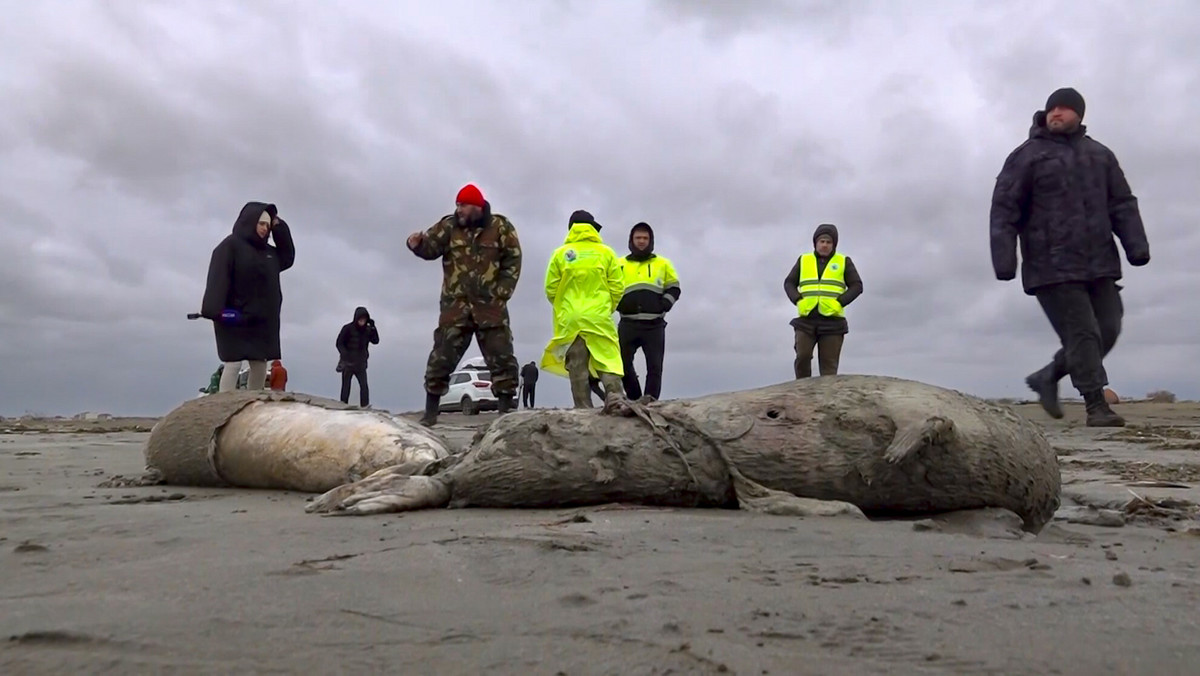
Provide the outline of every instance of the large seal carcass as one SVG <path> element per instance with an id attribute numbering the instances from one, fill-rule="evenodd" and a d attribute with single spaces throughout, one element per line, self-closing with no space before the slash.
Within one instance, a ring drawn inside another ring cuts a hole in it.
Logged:
<path id="1" fill-rule="evenodd" d="M 1060 505 L 1060 471 L 1057 456 L 1039 428 L 1004 405 L 928 384 L 885 376 L 845 375 L 803 379 L 751 390 L 645 404 L 616 399 L 603 410 L 553 410 L 511 413 L 498 419 L 462 453 L 437 461 L 414 475 L 410 466 L 386 469 L 326 493 L 305 507 L 310 514 L 365 514 L 436 507 L 562 507 L 621 502 L 663 506 L 738 507 L 774 513 L 811 514 L 854 513 L 923 514 L 981 508 L 1004 508 L 1019 515 L 1027 531 L 1038 532 Z"/>
<path id="2" fill-rule="evenodd" d="M 415 472 L 450 453 L 444 439 L 409 420 L 382 411 L 354 408 L 333 400 L 303 394 L 260 390 L 218 393 L 186 401 L 155 424 L 145 447 L 147 473 L 141 482 L 197 486 L 216 486 L 278 489 L 319 493 L 362 478 L 384 468 Z"/>

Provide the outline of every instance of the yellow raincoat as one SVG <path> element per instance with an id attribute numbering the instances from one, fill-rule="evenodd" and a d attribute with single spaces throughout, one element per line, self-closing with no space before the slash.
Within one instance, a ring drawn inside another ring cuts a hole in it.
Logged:
<path id="1" fill-rule="evenodd" d="M 599 370 L 623 376 L 623 364 L 616 325 L 612 316 L 624 292 L 624 277 L 621 260 L 611 248 L 604 244 L 597 230 L 589 223 L 573 223 L 563 245 L 555 250 L 548 265 L 545 282 L 545 295 L 553 306 L 554 336 L 545 349 L 541 361 L 541 369 L 566 377 L 565 353 L 577 336 L 582 336 L 590 352 L 589 371 L 592 377 L 598 377 Z"/>

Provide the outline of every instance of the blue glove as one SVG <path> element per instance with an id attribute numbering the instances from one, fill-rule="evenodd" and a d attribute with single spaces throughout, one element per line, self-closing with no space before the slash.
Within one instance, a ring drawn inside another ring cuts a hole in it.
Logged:
<path id="1" fill-rule="evenodd" d="M 238 325 L 243 323 L 243 316 L 239 310 L 227 308 L 220 313 L 219 320 L 222 323 L 228 325 Z"/>

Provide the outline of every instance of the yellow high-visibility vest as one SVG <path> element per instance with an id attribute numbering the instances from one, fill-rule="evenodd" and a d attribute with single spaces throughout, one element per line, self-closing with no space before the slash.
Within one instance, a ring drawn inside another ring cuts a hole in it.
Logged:
<path id="1" fill-rule="evenodd" d="M 845 255 L 835 253 L 831 257 L 821 275 L 817 273 L 817 256 L 812 253 L 805 253 L 800 258 L 800 269 L 798 277 L 798 288 L 800 296 L 797 306 L 799 316 L 805 316 L 815 308 L 820 315 L 828 317 L 845 317 L 844 309 L 837 299 L 847 288 L 844 278 L 845 268 Z"/>

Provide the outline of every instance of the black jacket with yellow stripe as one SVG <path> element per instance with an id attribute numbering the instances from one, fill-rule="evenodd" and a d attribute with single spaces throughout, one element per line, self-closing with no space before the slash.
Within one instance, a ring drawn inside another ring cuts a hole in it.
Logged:
<path id="1" fill-rule="evenodd" d="M 621 259 L 624 275 L 624 293 L 617 310 L 623 321 L 659 322 L 680 297 L 681 287 L 673 263 L 666 257 L 653 253 L 654 241 L 653 230 L 646 223 L 640 223 L 631 228 L 629 245 L 631 253 Z M 643 251 L 636 250 L 632 244 L 633 233 L 639 229 L 647 231 L 650 238 L 649 246 Z"/>

